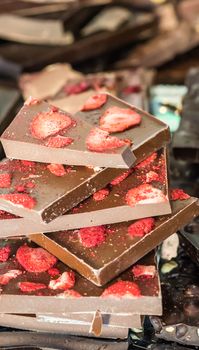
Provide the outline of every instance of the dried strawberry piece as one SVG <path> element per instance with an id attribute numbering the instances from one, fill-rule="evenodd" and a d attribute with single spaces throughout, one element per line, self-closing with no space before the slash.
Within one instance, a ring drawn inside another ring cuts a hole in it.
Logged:
<path id="1" fill-rule="evenodd" d="M 126 87 L 125 87 L 122 92 L 127 95 L 129 94 L 136 93 L 140 93 L 142 91 L 141 86 L 137 85 L 130 85 Z"/>
<path id="2" fill-rule="evenodd" d="M 34 183 L 30 181 L 31 182 L 28 182 L 25 184 L 26 188 L 34 188 L 35 187 L 35 183 Z"/>
<path id="3" fill-rule="evenodd" d="M 19 289 L 23 292 L 32 292 L 43 289 L 47 288 L 45 284 L 41 283 L 27 282 L 19 282 L 18 285 Z"/>
<path id="4" fill-rule="evenodd" d="M 2 210 L 0 210 L 0 220 L 4 220 L 8 219 L 17 218 L 17 216 L 15 216 L 15 215 Z"/>
<path id="5" fill-rule="evenodd" d="M 0 175 L 0 188 L 9 188 L 11 184 L 11 174 L 9 173 L 3 173 L 1 174 Z"/>
<path id="6" fill-rule="evenodd" d="M 137 164 L 135 168 L 139 169 L 144 168 L 148 166 L 153 162 L 156 160 L 157 156 L 157 152 L 152 153 L 151 155 L 141 162 Z"/>
<path id="7" fill-rule="evenodd" d="M 132 268 L 132 272 L 134 276 L 134 277 L 138 278 L 141 277 L 150 278 L 154 278 L 156 271 L 156 269 L 154 265 L 136 265 Z"/>
<path id="8" fill-rule="evenodd" d="M 29 209 L 33 209 L 36 204 L 36 200 L 29 195 L 24 193 L 23 194 L 19 193 L 13 193 L 9 194 L 2 194 L 0 195 L 0 199 L 4 199 L 4 200 L 12 202 L 14 204 L 22 206 L 25 208 Z"/>
<path id="9" fill-rule="evenodd" d="M 2 275 L 0 275 L 0 285 L 7 285 L 10 281 L 11 280 L 16 278 L 23 273 L 21 272 L 23 271 L 17 270 L 10 270 Z"/>
<path id="10" fill-rule="evenodd" d="M 71 289 L 69 290 L 68 290 L 60 294 L 59 293 L 59 297 L 71 297 L 78 298 L 83 296 L 78 292 L 72 289 Z"/>
<path id="11" fill-rule="evenodd" d="M 170 196 L 171 200 L 175 201 L 176 200 L 185 200 L 191 197 L 187 194 L 181 189 L 172 189 L 170 192 Z"/>
<path id="12" fill-rule="evenodd" d="M 141 115 L 139 114 L 135 111 L 129 108 L 122 108 L 114 106 L 107 109 L 100 119 L 100 128 L 111 133 L 117 132 L 121 132 L 128 129 L 132 127 L 140 124 L 141 120 Z"/>
<path id="13" fill-rule="evenodd" d="M 137 187 L 133 188 L 127 192 L 125 200 L 129 206 L 133 207 L 137 204 L 143 204 L 158 203 L 165 202 L 167 199 L 163 192 L 160 190 L 154 187 L 149 184 L 144 184 Z"/>
<path id="14" fill-rule="evenodd" d="M 49 284 L 49 288 L 55 290 L 59 289 L 66 290 L 74 287 L 75 283 L 75 276 L 74 272 L 70 271 L 72 272 L 66 272 L 62 273 L 62 274 L 59 278 L 55 280 L 51 280 Z"/>
<path id="15" fill-rule="evenodd" d="M 16 187 L 15 185 L 15 190 L 18 192 L 23 192 L 21 193 L 25 192 L 25 186 L 23 185 L 17 185 Z"/>
<path id="16" fill-rule="evenodd" d="M 159 180 L 159 176 L 158 173 L 157 173 L 153 171 L 149 171 L 146 175 L 146 183 L 151 183 L 153 181 L 157 181 Z"/>
<path id="17" fill-rule="evenodd" d="M 57 136 L 51 137 L 46 141 L 45 146 L 55 148 L 62 148 L 67 146 L 71 144 L 74 140 L 73 138 L 60 136 L 59 135 Z"/>
<path id="18" fill-rule="evenodd" d="M 125 281 L 119 281 L 106 288 L 104 291 L 101 296 L 104 297 L 119 297 L 117 298 L 124 297 L 139 297 L 141 296 L 141 292 L 139 287 L 135 282 Z"/>
<path id="19" fill-rule="evenodd" d="M 24 245 L 18 248 L 16 255 L 17 260 L 23 267 L 26 271 L 35 273 L 39 273 L 44 272 L 48 270 L 55 265 L 57 261 L 56 257 L 55 257 L 42 248 L 32 248 L 25 244 Z"/>
<path id="20" fill-rule="evenodd" d="M 122 140 L 114 136 L 109 136 L 109 132 L 102 130 L 98 128 L 93 128 L 88 135 L 86 141 L 87 148 L 91 151 L 98 152 L 104 152 L 104 151 L 122 147 L 127 145 L 128 144 L 129 144 L 128 140 Z"/>
<path id="21" fill-rule="evenodd" d="M 130 169 L 124 172 L 120 175 L 118 176 L 109 183 L 112 185 L 117 185 L 119 184 L 129 176 L 133 171 L 133 169 Z"/>
<path id="22" fill-rule="evenodd" d="M 102 189 L 98 191 L 93 194 L 93 199 L 96 201 L 100 201 L 105 199 L 109 194 L 109 190 L 107 189 Z"/>
<path id="23" fill-rule="evenodd" d="M 24 105 L 30 106 L 39 104 L 41 101 L 37 99 L 30 96 L 25 102 Z"/>
<path id="24" fill-rule="evenodd" d="M 155 219 L 153 218 L 143 218 L 145 219 L 141 219 L 135 222 L 128 227 L 128 233 L 132 238 L 137 237 L 142 237 L 151 232 L 151 231 L 154 227 L 155 223 Z"/>
<path id="25" fill-rule="evenodd" d="M 1 248 L 0 249 L 0 262 L 6 262 L 8 259 L 10 255 L 11 251 L 11 250 L 10 246 L 6 245 L 8 246 L 5 246 Z"/>
<path id="26" fill-rule="evenodd" d="M 89 97 L 87 101 L 85 103 L 81 109 L 83 111 L 88 111 L 98 109 L 101 107 L 106 103 L 107 99 L 107 95 L 105 94 L 96 94 L 96 95 Z"/>
<path id="27" fill-rule="evenodd" d="M 21 160 L 21 164 L 24 166 L 29 167 L 35 167 L 36 163 L 35 165 L 35 162 L 26 160 Z"/>
<path id="28" fill-rule="evenodd" d="M 60 271 L 56 268 L 52 268 L 48 269 L 47 273 L 48 271 L 48 274 L 52 277 L 54 277 L 60 274 Z"/>
<path id="29" fill-rule="evenodd" d="M 67 84 L 64 88 L 64 92 L 68 95 L 78 94 L 88 90 L 90 86 L 90 84 L 89 83 L 85 81 L 80 81 L 82 82 L 79 82 L 75 84 Z"/>
<path id="30" fill-rule="evenodd" d="M 95 226 L 91 227 L 81 228 L 78 233 L 78 236 L 81 243 L 84 247 L 89 248 L 98 246 L 105 242 L 106 236 L 106 230 L 104 226 Z"/>
<path id="31" fill-rule="evenodd" d="M 49 164 L 47 167 L 50 172 L 54 175 L 58 176 L 62 176 L 66 175 L 67 172 L 66 171 L 63 165 L 61 164 Z"/>
<path id="32" fill-rule="evenodd" d="M 74 124 L 72 120 L 69 115 L 59 112 L 55 112 L 51 110 L 50 112 L 41 112 L 36 115 L 33 119 L 30 126 L 30 129 L 32 136 L 38 139 L 44 139 L 50 136 L 56 135 L 57 134 L 61 131 L 65 130 Z"/>

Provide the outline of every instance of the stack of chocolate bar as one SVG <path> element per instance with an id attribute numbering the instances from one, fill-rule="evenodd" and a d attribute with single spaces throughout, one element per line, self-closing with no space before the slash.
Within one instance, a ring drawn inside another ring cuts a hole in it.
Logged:
<path id="1" fill-rule="evenodd" d="M 127 338 L 129 326 L 139 328 L 145 315 L 162 315 L 161 291 L 155 249 L 162 241 L 199 214 L 198 201 L 178 189 L 169 189 L 167 169 L 167 146 L 170 139 L 168 127 L 163 123 L 149 114 L 105 92 L 100 92 L 89 97 L 77 112 L 72 114 L 48 103 L 34 98 L 28 98 L 22 108 L 0 138 L 7 158 L 0 162 L 0 217 L 1 221 L 0 242 L 0 285 L 1 289 L 0 318 L 0 325 L 30 330 L 83 335 L 101 336 L 109 338 Z"/>

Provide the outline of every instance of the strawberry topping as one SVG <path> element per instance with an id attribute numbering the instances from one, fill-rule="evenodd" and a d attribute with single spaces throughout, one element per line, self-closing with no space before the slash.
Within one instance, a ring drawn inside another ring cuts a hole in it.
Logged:
<path id="1" fill-rule="evenodd" d="M 59 135 L 57 136 L 51 137 L 46 141 L 45 146 L 55 148 L 62 148 L 67 146 L 71 144 L 74 140 L 73 138 L 60 136 Z"/>
<path id="2" fill-rule="evenodd" d="M 145 266 L 147 265 L 136 265 L 132 268 L 132 272 L 134 276 L 134 277 L 138 278 L 141 277 L 150 278 L 154 278 L 156 271 L 155 266 L 151 265 Z"/>
<path id="3" fill-rule="evenodd" d="M 12 202 L 14 204 L 22 206 L 25 208 L 29 209 L 33 209 L 36 203 L 36 200 L 29 195 L 24 193 L 23 194 L 19 193 L 13 193 L 9 194 L 2 194 L 0 195 L 0 199 L 4 199 L 4 200 Z"/>
<path id="4" fill-rule="evenodd" d="M 136 168 L 139 169 L 144 168 L 148 166 L 153 162 L 154 162 L 157 157 L 157 153 L 155 152 L 153 153 L 148 157 L 144 160 L 136 165 Z"/>
<path id="5" fill-rule="evenodd" d="M 158 173 L 157 173 L 153 171 L 149 171 L 146 175 L 146 183 L 151 183 L 153 181 L 157 181 L 159 180 L 159 176 Z"/>
<path id="6" fill-rule="evenodd" d="M 36 163 L 35 165 L 35 162 L 26 160 L 21 160 L 22 165 L 26 167 L 35 167 Z"/>
<path id="7" fill-rule="evenodd" d="M 0 248 L 0 262 L 6 262 L 8 259 L 10 255 L 11 251 L 11 250 L 10 246 L 7 245 L 7 246 Z"/>
<path id="8" fill-rule="evenodd" d="M 59 289 L 64 290 L 66 290 L 74 287 L 75 283 L 75 276 L 74 272 L 70 271 L 72 272 L 64 272 L 59 278 L 55 280 L 51 280 L 49 284 L 49 288 L 55 290 Z"/>
<path id="9" fill-rule="evenodd" d="M 129 176 L 133 171 L 133 169 L 130 169 L 124 172 L 120 175 L 114 179 L 109 183 L 112 185 L 117 185 L 119 184 Z"/>
<path id="10" fill-rule="evenodd" d="M 137 297 L 141 296 L 141 292 L 139 287 L 136 283 L 128 281 L 119 281 L 113 284 L 109 287 L 105 289 L 101 296 L 104 297 L 119 297 L 117 298 L 124 297 Z"/>
<path id="11" fill-rule="evenodd" d="M 105 243 L 106 235 L 106 230 L 104 226 L 95 226 L 93 227 L 81 228 L 78 233 L 79 239 L 82 245 L 87 248 L 95 247 L 101 245 L 104 241 Z"/>
<path id="12" fill-rule="evenodd" d="M 72 289 L 71 289 L 69 290 L 68 290 L 63 293 L 59 294 L 60 297 L 72 297 L 77 298 L 82 297 L 82 295 L 76 291 Z"/>
<path id="13" fill-rule="evenodd" d="M 23 271 L 17 270 L 9 270 L 9 271 L 2 275 L 0 275 L 0 285 L 7 285 L 10 281 L 11 280 L 16 278 L 23 273 L 21 272 Z"/>
<path id="14" fill-rule="evenodd" d="M 129 206 L 133 207 L 137 204 L 142 204 L 159 203 L 164 202 L 167 200 L 166 197 L 162 191 L 156 188 L 155 188 L 149 184 L 143 184 L 139 186 L 134 188 L 133 188 L 127 192 L 126 197 L 126 201 Z"/>
<path id="15" fill-rule="evenodd" d="M 170 192 L 170 196 L 171 200 L 175 201 L 176 200 L 185 200 L 191 197 L 187 194 L 181 189 L 172 189 Z"/>
<path id="16" fill-rule="evenodd" d="M 93 194 L 93 199 L 96 201 L 100 201 L 105 199 L 109 194 L 109 190 L 107 189 L 102 189 L 98 191 Z"/>
<path id="17" fill-rule="evenodd" d="M 107 109 L 100 119 L 100 128 L 111 133 L 117 132 L 121 132 L 130 128 L 136 125 L 139 125 L 141 121 L 141 116 L 135 111 L 131 109 L 125 108 L 120 108 L 115 106 Z"/>
<path id="18" fill-rule="evenodd" d="M 151 232 L 151 231 L 154 227 L 155 223 L 155 219 L 153 218 L 144 218 L 146 219 L 141 219 L 135 222 L 128 227 L 128 233 L 132 238 L 137 237 L 142 237 Z"/>
<path id="19" fill-rule="evenodd" d="M 48 269 L 47 273 L 48 271 L 48 274 L 52 277 L 54 277 L 60 274 L 60 271 L 56 268 L 52 268 Z"/>
<path id="20" fill-rule="evenodd" d="M 11 174 L 7 173 L 3 173 L 1 174 L 0 175 L 0 188 L 9 188 L 11 184 Z"/>
<path id="21" fill-rule="evenodd" d="M 19 282 L 18 285 L 19 289 L 23 292 L 33 292 L 38 290 L 45 289 L 46 287 L 46 285 L 41 283 L 27 282 Z"/>
<path id="22" fill-rule="evenodd" d="M 99 94 L 92 96 L 88 98 L 88 99 L 83 106 L 81 110 L 84 111 L 88 111 L 98 109 L 101 107 L 106 103 L 107 99 L 107 95 L 105 94 Z"/>
<path id="23" fill-rule="evenodd" d="M 56 264 L 57 260 L 55 257 L 42 248 L 32 248 L 24 244 L 24 245 L 20 247 L 17 251 L 16 256 L 17 260 L 23 267 L 26 271 L 30 272 L 39 273 L 44 272 L 48 270 Z"/>
<path id="24" fill-rule="evenodd" d="M 59 177 L 62 176 L 66 175 L 67 172 L 66 171 L 63 165 L 61 164 L 49 164 L 47 167 L 50 172 L 54 175 L 59 176 Z"/>
<path id="25" fill-rule="evenodd" d="M 109 132 L 102 130 L 98 128 L 93 128 L 87 137 L 86 142 L 87 147 L 90 151 L 99 152 L 104 152 L 104 151 L 122 147 L 127 145 L 130 142 L 127 140 L 122 140 L 118 138 L 113 136 L 109 136 Z"/>
<path id="26" fill-rule="evenodd" d="M 67 84 L 64 88 L 64 93 L 65 91 L 66 95 L 69 95 L 78 94 L 88 90 L 90 86 L 90 84 L 89 83 L 85 81 L 80 81 L 82 82 L 79 82 L 75 84 Z"/>

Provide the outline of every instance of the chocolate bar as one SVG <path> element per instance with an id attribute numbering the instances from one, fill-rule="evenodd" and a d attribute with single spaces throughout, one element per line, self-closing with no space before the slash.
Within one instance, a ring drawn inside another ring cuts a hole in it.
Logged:
<path id="1" fill-rule="evenodd" d="M 154 327 L 156 336 L 159 338 L 179 343 L 185 345 L 199 346 L 199 340 L 198 328 L 199 324 L 199 294 L 198 271 L 198 266 L 195 265 L 186 254 L 181 248 L 178 258 L 174 260 L 172 260 L 173 266 L 170 270 L 164 268 L 164 263 L 160 269 L 164 272 L 161 276 L 163 297 L 163 317 L 151 317 L 151 322 Z"/>
<path id="2" fill-rule="evenodd" d="M 83 276 L 97 285 L 101 286 L 117 276 L 131 265 L 137 261 L 178 229 L 191 220 L 199 211 L 198 200 L 194 198 L 190 198 L 185 200 L 172 201 L 171 206 L 172 210 L 172 214 L 156 218 L 147 218 L 131 222 L 127 222 L 105 226 L 100 226 L 71 231 L 63 231 L 45 234 L 41 233 L 30 235 L 30 239 L 46 249 L 57 257 L 66 264 L 77 271 Z"/>
<path id="3" fill-rule="evenodd" d="M 192 258 L 195 262 L 195 263 L 199 264 L 199 217 L 196 217 L 192 222 L 184 227 L 180 232 L 183 238 L 183 243 L 185 244 L 185 248 L 188 253 L 189 253 L 191 259 Z"/>

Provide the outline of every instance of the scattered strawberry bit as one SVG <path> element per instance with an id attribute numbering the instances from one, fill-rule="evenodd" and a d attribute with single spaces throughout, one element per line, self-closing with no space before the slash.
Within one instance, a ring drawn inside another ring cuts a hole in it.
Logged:
<path id="1" fill-rule="evenodd" d="M 36 163 L 35 165 L 35 162 L 26 160 L 21 160 L 21 164 L 26 167 L 35 167 Z"/>
<path id="2" fill-rule="evenodd" d="M 50 112 L 41 112 L 36 115 L 33 119 L 30 126 L 30 129 L 32 136 L 38 139 L 45 139 L 50 136 L 56 135 L 57 134 L 61 131 L 65 130 L 74 124 L 73 123 L 73 122 L 69 115 L 59 112 L 51 110 Z"/>
<path id="3" fill-rule="evenodd" d="M 101 201 L 105 199 L 109 194 L 109 190 L 107 189 L 102 189 L 98 191 L 93 194 L 93 199 L 96 201 Z"/>
<path id="4" fill-rule="evenodd" d="M 137 85 L 130 85 L 128 86 L 123 89 L 123 93 L 127 95 L 129 94 L 136 93 L 140 93 L 142 91 L 141 86 Z"/>
<path id="5" fill-rule="evenodd" d="M 0 175 L 0 188 L 9 188 L 11 184 L 11 174 L 7 173 L 3 173 L 1 174 Z"/>
<path id="6" fill-rule="evenodd" d="M 36 105 L 40 103 L 41 103 L 41 101 L 37 99 L 30 96 L 25 102 L 24 105 L 29 106 Z"/>
<path id="7" fill-rule="evenodd" d="M 58 135 L 59 136 L 51 137 L 46 141 L 45 146 L 55 148 L 62 148 L 67 146 L 71 144 L 74 140 L 73 138 L 60 136 Z"/>
<path id="8" fill-rule="evenodd" d="M 191 197 L 187 194 L 181 189 L 172 189 L 170 192 L 170 196 L 171 200 L 175 201 L 178 200 L 185 200 Z"/>
<path id="9" fill-rule="evenodd" d="M 0 195 L 0 199 L 1 199 L 12 202 L 14 204 L 22 206 L 25 208 L 29 209 L 33 209 L 33 208 L 36 204 L 36 200 L 29 195 L 24 193 L 23 194 L 19 193 L 14 193 L 10 194 L 2 194 Z"/>
<path id="10" fill-rule="evenodd" d="M 8 246 L 5 246 L 1 248 L 0 249 L 0 262 L 6 262 L 8 259 L 10 255 L 11 251 L 11 250 L 10 246 L 6 245 Z"/>
<path id="11" fill-rule="evenodd" d="M 149 171 L 146 175 L 146 183 L 151 183 L 153 181 L 157 181 L 159 180 L 159 176 L 158 173 L 157 173 L 153 171 Z"/>
<path id="12" fill-rule="evenodd" d="M 19 282 L 18 285 L 19 289 L 23 292 L 33 292 L 38 290 L 45 289 L 46 287 L 46 285 L 42 283 L 26 282 Z"/>
<path id="13" fill-rule="evenodd" d="M 66 171 L 63 165 L 61 164 L 49 164 L 47 167 L 48 169 L 52 174 L 60 177 L 66 175 L 67 172 Z"/>
<path id="14" fill-rule="evenodd" d="M 72 272 L 66 272 L 62 273 L 62 274 L 59 278 L 55 280 L 51 280 L 49 284 L 49 288 L 55 290 L 59 289 L 66 290 L 74 287 L 75 283 L 75 276 L 74 272 L 70 271 Z"/>
<path id="15" fill-rule="evenodd" d="M 68 290 L 63 293 L 59 294 L 59 297 L 71 297 L 78 298 L 83 296 L 78 292 L 72 289 L 71 289 L 69 290 Z"/>
<path id="16" fill-rule="evenodd" d="M 78 94 L 88 90 L 90 88 L 90 84 L 86 81 L 83 81 L 79 82 L 75 84 L 67 84 L 64 88 L 64 92 L 68 95 Z"/>
<path id="17" fill-rule="evenodd" d="M 121 132 L 128 129 L 132 127 L 140 124 L 141 120 L 141 115 L 139 114 L 135 111 L 129 108 L 121 108 L 114 106 L 107 109 L 100 119 L 100 128 L 111 133 L 117 132 Z"/>
<path id="18" fill-rule="evenodd" d="M 51 112 L 56 113 L 54 112 L 58 112 L 58 107 L 50 105 L 52 106 L 50 106 Z"/>
<path id="19" fill-rule="evenodd" d="M 34 183 L 30 181 L 31 182 L 28 182 L 24 185 L 28 188 L 34 188 L 35 187 L 35 183 Z"/>
<path id="20" fill-rule="evenodd" d="M 10 281 L 11 280 L 16 278 L 23 273 L 21 272 L 23 271 L 17 270 L 11 270 L 2 275 L 0 275 L 0 285 L 7 285 Z"/>
<path id="21" fill-rule="evenodd" d="M 81 109 L 83 111 L 88 111 L 98 109 L 104 105 L 107 101 L 107 95 L 105 94 L 98 94 L 93 96 L 92 96 L 88 98 L 88 99 L 85 103 Z"/>
<path id="22" fill-rule="evenodd" d="M 95 226 L 93 227 L 81 228 L 78 233 L 78 236 L 81 243 L 84 247 L 89 248 L 98 246 L 105 242 L 106 236 L 106 230 L 104 226 Z"/>
<path id="23" fill-rule="evenodd" d="M 17 216 L 15 216 L 15 215 L 2 210 L 0 210 L 0 220 L 10 219 L 15 218 L 17 218 Z"/>
<path id="24" fill-rule="evenodd" d="M 109 132 L 102 130 L 98 128 L 93 128 L 87 137 L 86 142 L 87 147 L 90 151 L 99 152 L 104 152 L 104 151 L 122 147 L 127 145 L 130 142 L 127 140 L 122 140 L 118 138 L 113 136 L 109 136 Z"/>
<path id="25" fill-rule="evenodd" d="M 54 277 L 60 274 L 60 271 L 56 268 L 52 268 L 48 269 L 47 273 L 48 271 L 48 274 L 52 277 Z"/>
<path id="26" fill-rule="evenodd" d="M 142 237 L 151 232 L 151 231 L 154 227 L 155 223 L 155 219 L 153 218 L 144 218 L 146 219 L 141 219 L 135 222 L 128 227 L 128 234 L 132 237 L 130 238 L 138 237 Z"/>
<path id="27" fill-rule="evenodd" d="M 128 281 L 119 281 L 113 284 L 109 287 L 105 289 L 101 296 L 104 297 L 119 297 L 117 298 L 124 297 L 139 297 L 141 296 L 141 292 L 139 287 L 136 283 Z"/>
<path id="28" fill-rule="evenodd" d="M 149 184 L 143 184 L 139 186 L 132 189 L 127 192 L 126 197 L 126 201 L 129 206 L 133 207 L 137 204 L 143 204 L 158 203 L 165 202 L 167 199 L 163 192 L 160 190 L 154 187 Z"/>
<path id="29" fill-rule="evenodd" d="M 30 272 L 39 273 L 44 272 L 48 270 L 56 264 L 57 260 L 55 257 L 42 248 L 32 248 L 25 244 L 19 248 L 18 249 L 16 255 L 17 260 L 23 267 L 26 271 Z"/>
<path id="30" fill-rule="evenodd" d="M 130 169 L 124 172 L 120 175 L 118 176 L 109 183 L 112 185 L 117 185 L 119 184 L 129 176 L 133 171 L 133 169 Z"/>
<path id="31" fill-rule="evenodd" d="M 18 185 L 14 187 L 16 188 L 15 189 L 16 191 L 21 193 L 25 192 L 25 186 L 23 185 Z"/>
<path id="32" fill-rule="evenodd" d="M 154 265 L 147 265 L 149 266 L 143 265 L 136 265 L 132 268 L 132 272 L 134 276 L 134 277 L 138 278 L 141 277 L 150 278 L 154 278 L 156 271 L 156 269 Z"/>
<path id="33" fill-rule="evenodd" d="M 135 168 L 140 169 L 148 166 L 153 162 L 156 160 L 157 156 L 157 152 L 152 153 L 151 155 L 141 162 L 137 164 Z"/>

